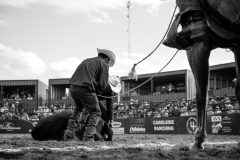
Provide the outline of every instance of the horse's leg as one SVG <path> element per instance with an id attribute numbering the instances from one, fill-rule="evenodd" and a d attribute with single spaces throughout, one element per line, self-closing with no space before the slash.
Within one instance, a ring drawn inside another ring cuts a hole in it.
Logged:
<path id="1" fill-rule="evenodd" d="M 235 95 L 238 101 L 239 104 L 240 102 L 240 46 L 238 47 L 234 47 L 230 49 L 234 52 L 236 67 L 235 67 L 236 69 L 236 75 L 237 83 L 235 87 Z M 240 148 L 240 142 L 239 140 L 238 145 Z"/>
<path id="2" fill-rule="evenodd" d="M 194 76 L 196 85 L 196 101 L 198 114 L 197 119 L 198 117 L 198 128 L 195 137 L 195 141 L 193 145 L 192 145 L 190 149 L 195 150 L 202 149 L 203 147 L 203 143 L 207 135 L 206 132 L 206 106 L 208 95 L 208 87 L 209 67 L 209 61 L 208 63 L 210 53 L 211 51 L 211 45 L 210 41 L 203 41 L 201 42 L 197 42 L 188 50 L 187 51 L 188 60 Z"/>
<path id="3" fill-rule="evenodd" d="M 239 103 L 240 101 L 240 48 L 232 48 L 230 49 L 234 52 L 236 67 L 235 66 L 236 70 L 236 74 L 237 82 L 235 89 L 235 94 L 238 101 Z"/>

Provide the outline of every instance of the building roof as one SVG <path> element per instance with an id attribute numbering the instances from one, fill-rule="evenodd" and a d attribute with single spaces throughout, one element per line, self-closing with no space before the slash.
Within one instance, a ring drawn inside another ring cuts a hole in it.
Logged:
<path id="1" fill-rule="evenodd" d="M 155 73 L 144 74 L 140 74 L 138 75 L 138 79 L 145 78 L 149 78 L 153 76 L 156 77 L 170 76 L 175 75 L 183 75 L 190 71 L 190 70 L 185 69 L 183 70 L 169 71 L 165 72 Z M 129 80 L 128 76 L 125 76 L 121 77 L 121 79 L 122 81 Z"/>

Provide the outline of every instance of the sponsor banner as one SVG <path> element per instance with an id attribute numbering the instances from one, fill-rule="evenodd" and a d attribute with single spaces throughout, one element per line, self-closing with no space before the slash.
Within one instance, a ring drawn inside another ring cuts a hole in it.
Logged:
<path id="1" fill-rule="evenodd" d="M 112 126 L 113 134 L 124 134 L 125 129 L 123 123 L 124 122 L 123 119 L 116 119 L 112 122 Z"/>
<path id="2" fill-rule="evenodd" d="M 239 123 L 239 118 L 240 118 L 239 114 L 235 114 L 237 113 L 233 114 L 223 115 L 222 114 L 211 116 L 208 120 L 208 133 L 211 134 L 224 134 L 235 135 L 240 134 L 240 127 L 238 123 Z"/>
<path id="3" fill-rule="evenodd" d="M 151 131 L 151 133 L 156 134 L 172 134 L 176 132 L 176 119 L 178 118 L 172 117 L 165 117 L 161 118 L 152 118 L 150 122 L 150 123 L 152 123 L 147 126 L 152 128 L 148 131 Z"/>
<path id="4" fill-rule="evenodd" d="M 130 134 L 138 134 L 136 133 L 140 134 L 142 133 L 142 134 L 146 133 L 146 129 L 143 125 L 142 127 L 130 127 L 130 131 L 129 129 Z"/>
<path id="5" fill-rule="evenodd" d="M 21 120 L 0 120 L 0 133 L 30 133 L 30 131 L 31 133 L 33 126 L 34 128 L 33 123 L 27 121 Z"/>
<path id="6" fill-rule="evenodd" d="M 186 122 L 186 128 L 188 133 L 195 134 L 197 131 L 197 123 L 198 121 L 196 117 L 189 117 Z"/>
<path id="7" fill-rule="evenodd" d="M 146 123 L 145 125 L 146 119 L 142 118 L 138 118 L 134 119 L 135 118 L 130 118 L 129 121 L 129 133 L 132 134 L 141 134 L 146 133 Z"/>
<path id="8" fill-rule="evenodd" d="M 124 122 L 124 133 L 127 134 L 145 133 L 150 134 L 195 134 L 197 131 L 198 121 L 196 116 L 183 116 L 181 117 L 170 117 L 154 118 L 138 119 L 128 118 L 123 120 Z M 235 114 L 207 116 L 207 124 L 206 129 L 208 134 L 223 134 L 236 135 L 240 135 L 240 126 L 239 124 L 240 114 L 235 113 Z M 122 130 L 118 132 L 123 132 Z"/>
<path id="9" fill-rule="evenodd" d="M 176 129 L 177 127 L 175 134 L 192 134 L 196 133 L 197 129 L 197 118 L 193 116 L 181 116 L 183 117 L 178 117 L 176 121 L 177 121 L 176 126 L 177 126 Z"/>

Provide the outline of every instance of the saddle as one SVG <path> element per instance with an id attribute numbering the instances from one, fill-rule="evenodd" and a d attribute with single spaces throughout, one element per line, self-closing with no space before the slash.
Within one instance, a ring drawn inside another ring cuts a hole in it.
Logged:
<path id="1" fill-rule="evenodd" d="M 192 43 L 190 39 L 185 36 L 183 35 L 185 34 L 178 34 L 178 28 L 180 24 L 181 17 L 180 13 L 178 13 L 175 18 L 167 35 L 167 39 L 165 40 L 164 40 L 163 44 L 167 46 L 172 48 L 176 48 L 180 50 L 183 49 L 185 49 L 192 45 Z"/>
<path id="2" fill-rule="evenodd" d="M 207 37 L 210 37 L 214 43 L 221 47 L 225 48 L 230 46 L 234 42 L 240 43 L 240 0 L 201 0 L 197 1 L 185 0 L 179 0 L 177 4 L 179 5 L 180 11 L 177 15 L 168 33 L 167 38 L 163 43 L 165 45 L 169 47 L 180 49 L 188 49 L 195 41 L 202 40 Z M 180 24 L 184 27 L 181 32 L 177 32 Z M 203 15 L 195 15 L 203 12 Z"/>
<path id="3" fill-rule="evenodd" d="M 216 35 L 226 40 L 233 41 L 231 40 L 239 39 L 240 37 L 240 1 L 238 0 L 200 0 L 201 5 L 204 10 L 205 15 L 207 23 L 209 27 Z"/>
<path id="4" fill-rule="evenodd" d="M 167 39 L 163 42 L 163 44 L 169 47 L 185 50 L 192 46 L 192 44 L 196 41 L 200 41 L 207 37 L 208 32 L 208 28 L 205 20 L 203 14 L 199 11 L 192 11 L 194 12 L 190 12 L 182 14 L 182 12 L 181 12 L 177 14 L 175 19 L 171 26 L 171 27 L 167 35 Z M 178 32 L 180 25 L 182 26 L 182 30 Z"/>

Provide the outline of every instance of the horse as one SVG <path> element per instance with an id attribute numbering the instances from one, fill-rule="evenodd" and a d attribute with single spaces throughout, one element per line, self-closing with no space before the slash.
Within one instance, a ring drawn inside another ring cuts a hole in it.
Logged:
<path id="1" fill-rule="evenodd" d="M 207 136 L 206 129 L 206 106 L 208 102 L 208 93 L 209 71 L 209 57 L 212 50 L 218 48 L 229 48 L 234 54 L 235 59 L 236 79 L 237 79 L 235 89 L 236 98 L 240 103 L 240 17 L 239 19 L 240 11 L 240 0 L 214 0 L 216 1 L 208 0 L 175 0 L 180 11 L 177 15 L 168 33 L 167 38 L 164 42 L 166 46 L 179 49 L 186 50 L 188 61 L 193 74 L 194 75 L 196 90 L 197 120 L 198 118 L 197 130 L 194 142 L 190 147 L 191 150 L 200 150 L 204 148 L 204 142 Z M 176 31 L 180 24 L 182 27 L 182 31 Z M 238 145 L 240 146 L 240 141 Z"/>

